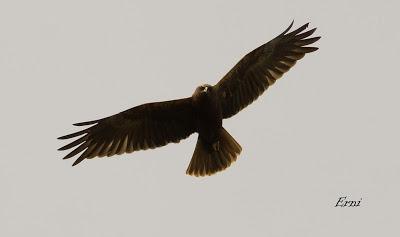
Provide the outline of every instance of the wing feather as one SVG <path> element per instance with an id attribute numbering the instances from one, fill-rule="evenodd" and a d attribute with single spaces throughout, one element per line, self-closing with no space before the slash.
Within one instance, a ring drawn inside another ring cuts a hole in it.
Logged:
<path id="1" fill-rule="evenodd" d="M 92 126 L 83 130 L 63 136 L 58 139 L 68 139 L 82 136 L 58 149 L 61 150 L 76 148 L 63 158 L 66 159 L 73 157 L 79 153 L 83 152 L 73 164 L 74 165 L 79 164 L 82 160 L 91 158 L 118 155 L 144 149 L 151 149 L 162 146 L 172 142 L 178 142 L 182 139 L 186 138 L 196 130 L 193 107 L 191 98 L 184 99 L 144 104 L 102 119 L 73 124 L 77 126 Z"/>
<path id="2" fill-rule="evenodd" d="M 305 54 L 316 51 L 319 48 L 307 46 L 318 41 L 320 37 L 307 38 L 315 32 L 316 28 L 306 31 L 309 23 L 305 24 L 292 32 L 289 32 L 293 24 L 293 21 L 288 28 L 278 36 L 272 40 L 249 53 L 238 62 L 215 86 L 219 94 L 223 112 L 223 118 L 228 118 L 234 115 L 258 98 L 270 85 L 274 84 L 276 80 L 282 77 L 284 73 L 288 72 Z"/>

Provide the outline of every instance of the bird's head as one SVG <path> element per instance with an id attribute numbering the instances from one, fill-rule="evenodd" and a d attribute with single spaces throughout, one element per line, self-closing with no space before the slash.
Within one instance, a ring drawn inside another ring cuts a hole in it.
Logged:
<path id="1" fill-rule="evenodd" d="M 210 93 L 212 90 L 212 86 L 207 84 L 204 84 L 200 86 L 196 88 L 196 89 L 193 95 L 199 96 L 206 95 L 210 94 Z"/>

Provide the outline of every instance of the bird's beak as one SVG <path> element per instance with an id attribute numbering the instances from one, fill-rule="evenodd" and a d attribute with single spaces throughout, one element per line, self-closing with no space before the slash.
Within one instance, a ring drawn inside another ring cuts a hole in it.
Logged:
<path id="1" fill-rule="evenodd" d="M 202 92 L 205 93 L 207 92 L 208 88 L 209 87 L 205 87 Z"/>

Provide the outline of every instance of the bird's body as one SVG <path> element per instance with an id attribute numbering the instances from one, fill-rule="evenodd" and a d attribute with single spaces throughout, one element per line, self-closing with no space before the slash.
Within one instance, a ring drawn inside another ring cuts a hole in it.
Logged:
<path id="1" fill-rule="evenodd" d="M 270 86 L 294 65 L 300 59 L 306 54 L 317 50 L 317 47 L 304 47 L 315 42 L 321 37 L 307 38 L 314 33 L 316 28 L 303 32 L 309 26 L 306 24 L 288 34 L 293 23 L 282 33 L 267 43 L 250 52 L 244 57 L 214 86 L 205 84 L 197 88 L 191 97 L 176 100 L 150 103 L 137 106 L 114 115 L 101 119 L 74 124 L 78 126 L 91 126 L 83 130 L 60 137 L 59 139 L 67 139 L 82 136 L 58 150 L 75 149 L 63 158 L 68 159 L 82 152 L 73 165 L 77 164 L 84 160 L 99 157 L 118 155 L 146 149 L 160 147 L 172 142 L 178 142 L 194 133 L 198 133 L 198 140 L 186 174 L 198 176 L 211 175 L 228 167 L 236 160 L 242 149 L 238 142 L 223 128 L 222 121 L 234 115 L 254 101 Z"/>
<path id="2" fill-rule="evenodd" d="M 199 134 L 199 137 L 209 145 L 211 146 L 218 142 L 218 131 L 222 126 L 222 119 L 221 106 L 219 102 L 218 97 L 215 92 L 210 85 L 203 85 L 198 87 L 192 97 L 195 110 L 196 129 Z"/>

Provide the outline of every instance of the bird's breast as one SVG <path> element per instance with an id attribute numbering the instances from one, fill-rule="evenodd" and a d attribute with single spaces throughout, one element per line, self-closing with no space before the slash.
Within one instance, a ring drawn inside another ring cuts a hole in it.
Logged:
<path id="1" fill-rule="evenodd" d="M 216 140 L 216 136 L 218 131 L 222 126 L 222 111 L 220 105 L 216 97 L 210 96 L 204 96 L 196 101 L 196 122 L 199 135 L 208 141 L 212 142 Z"/>

